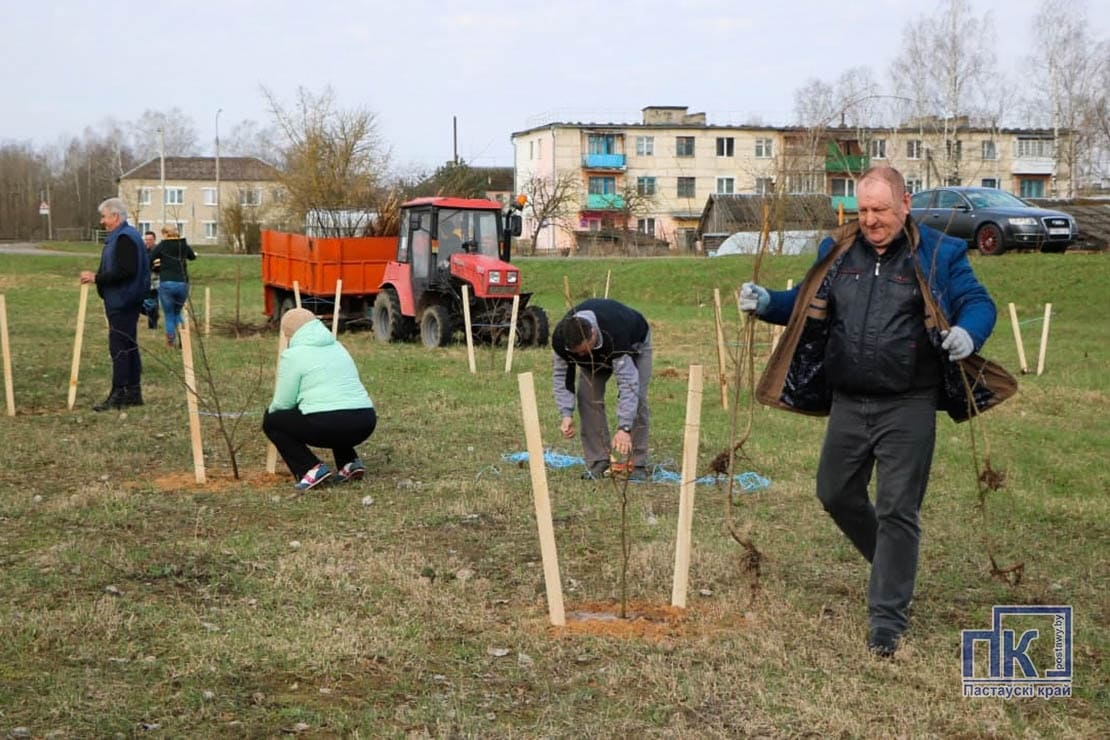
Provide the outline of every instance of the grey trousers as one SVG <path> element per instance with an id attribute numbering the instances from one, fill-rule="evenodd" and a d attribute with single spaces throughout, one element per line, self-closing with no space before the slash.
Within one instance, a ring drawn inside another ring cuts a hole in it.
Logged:
<path id="1" fill-rule="evenodd" d="M 611 439 L 605 404 L 605 387 L 612 373 L 607 370 L 592 371 L 579 365 L 576 387 L 577 404 L 581 421 L 580 428 L 586 469 L 599 477 L 609 466 Z M 639 354 L 631 357 L 638 373 L 638 393 L 635 418 L 631 431 L 632 443 L 631 461 L 635 467 L 646 467 L 648 447 L 650 415 L 647 400 L 649 384 L 652 372 L 653 354 L 650 330 L 639 350 Z"/>
<path id="2" fill-rule="evenodd" d="M 936 393 L 931 391 L 888 397 L 854 397 L 835 393 L 817 474 L 817 496 L 828 513 L 857 549 L 872 564 L 868 594 L 870 629 L 883 628 L 901 634 L 908 626 L 907 609 L 912 598 L 918 564 L 920 537 L 919 511 L 927 487 L 935 441 L 936 415 Z M 874 506 L 869 498 L 868 488 L 873 469 L 877 475 Z"/>

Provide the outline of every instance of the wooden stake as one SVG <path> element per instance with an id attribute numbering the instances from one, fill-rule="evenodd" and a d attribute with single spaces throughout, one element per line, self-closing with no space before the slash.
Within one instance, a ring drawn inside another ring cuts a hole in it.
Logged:
<path id="1" fill-rule="evenodd" d="M 465 284 L 462 287 L 462 299 L 464 314 L 464 321 L 466 337 L 469 369 L 472 374 L 476 374 L 476 367 L 471 319 L 469 293 L 469 286 Z"/>
<path id="2" fill-rule="evenodd" d="M 332 320 L 332 333 L 334 338 L 337 338 L 338 334 L 338 327 L 341 303 L 342 287 L 342 279 L 337 279 L 336 284 L 336 290 L 334 308 Z"/>
<path id="3" fill-rule="evenodd" d="M 295 301 L 295 308 L 302 308 L 302 303 L 299 285 L 299 281 L 293 280 L 293 286 Z"/>
<path id="4" fill-rule="evenodd" d="M 1023 375 L 1029 372 L 1016 308 L 1014 303 L 1010 302 L 1008 305 L 1011 321 L 1012 328 L 1016 344 L 1019 362 L 1020 370 Z"/>
<path id="5" fill-rule="evenodd" d="M 518 382 L 526 440 L 543 569 L 550 622 L 555 626 L 565 626 L 565 617 L 557 551 L 554 535 L 553 524 L 544 463 L 542 439 L 536 401 L 533 376 L 532 372 L 518 373 Z"/>
<path id="6" fill-rule="evenodd" d="M 728 411 L 728 379 L 723 325 L 721 311 L 720 290 L 715 287 L 713 292 L 714 300 L 714 309 L 717 344 L 717 350 L 719 373 L 718 380 L 720 387 L 722 408 Z"/>
<path id="7" fill-rule="evenodd" d="M 845 213 L 844 206 L 843 202 L 838 204 L 838 226 L 843 226 L 845 219 Z"/>
<path id="8" fill-rule="evenodd" d="M 0 294 L 0 350 L 3 356 L 3 367 L 7 415 L 14 417 L 15 411 L 11 355 L 6 308 L 6 298 L 5 294 Z"/>
<path id="9" fill-rule="evenodd" d="M 82 344 L 89 288 L 89 284 L 83 283 L 80 287 L 79 303 L 73 353 L 69 386 L 67 409 L 72 410 L 75 405 Z"/>
<path id="10" fill-rule="evenodd" d="M 516 328 L 519 306 L 520 295 L 518 294 L 513 296 L 513 300 L 511 314 L 507 353 L 505 368 L 506 373 L 510 372 L 512 365 L 512 360 L 516 336 Z"/>
<path id="11" fill-rule="evenodd" d="M 211 324 L 211 289 L 207 285 L 205 288 L 205 309 L 204 332 L 205 337 L 210 336 Z"/>
<path id="12" fill-rule="evenodd" d="M 568 309 L 572 307 L 571 291 L 570 290 L 569 279 L 567 275 L 563 275 L 563 280 L 564 292 L 565 304 Z"/>
<path id="13" fill-rule="evenodd" d="M 702 394 L 702 365 L 690 365 L 689 370 L 688 391 L 686 412 L 678 523 L 672 596 L 672 606 L 685 608 L 688 585 L 692 524 L 697 474 L 697 455 L 699 443 Z"/>
<path id="14" fill-rule="evenodd" d="M 610 285 L 611 269 L 607 271 L 605 286 L 604 295 L 603 297 L 607 299 L 609 295 Z"/>
<path id="15" fill-rule="evenodd" d="M 276 474 L 277 452 L 276 447 L 270 441 L 267 451 L 266 469 L 268 473 Z M 287 340 L 283 332 L 279 330 L 277 356 L 277 361 L 276 368 L 280 367 L 280 361 L 282 352 L 287 348 Z M 277 381 L 277 372 L 275 369 L 275 389 Z"/>
<path id="16" fill-rule="evenodd" d="M 1039 352 L 1037 371 L 1038 376 L 1043 373 L 1045 364 L 1052 304 L 1047 302 L 1045 308 Z"/>
<path id="17" fill-rule="evenodd" d="M 206 482 L 206 475 L 198 407 L 198 396 L 193 361 L 190 321 L 186 310 L 183 310 L 183 323 L 179 333 L 181 340 L 184 382 L 186 387 L 186 399 L 189 422 L 190 434 L 195 477 L 196 482 L 202 484 Z"/>

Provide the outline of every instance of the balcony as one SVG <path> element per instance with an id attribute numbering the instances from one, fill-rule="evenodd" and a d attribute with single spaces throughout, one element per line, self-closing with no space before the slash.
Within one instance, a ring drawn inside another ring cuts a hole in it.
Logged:
<path id="1" fill-rule="evenodd" d="M 1032 175 L 1050 175 L 1054 173 L 1055 169 L 1055 161 L 1053 157 L 1049 156 L 1017 156 L 1012 160 L 1011 171 L 1012 174 Z"/>
<path id="2" fill-rule="evenodd" d="M 858 174 L 866 170 L 869 165 L 869 157 L 865 155 L 851 155 L 836 153 L 830 153 L 826 156 L 825 165 L 825 170 L 829 173 L 853 173 Z"/>
<path id="3" fill-rule="evenodd" d="M 619 194 L 588 194 L 586 206 L 587 210 L 595 211 L 604 210 L 619 210 L 623 209 L 625 205 L 623 196 Z"/>
<path id="4" fill-rule="evenodd" d="M 622 171 L 626 169 L 626 158 L 624 154 L 587 154 L 582 156 L 582 165 L 584 169 L 607 170 L 615 170 Z"/>
<path id="5" fill-rule="evenodd" d="M 858 212 L 858 204 L 856 196 L 830 196 L 832 209 L 837 212 L 842 204 L 845 212 Z"/>

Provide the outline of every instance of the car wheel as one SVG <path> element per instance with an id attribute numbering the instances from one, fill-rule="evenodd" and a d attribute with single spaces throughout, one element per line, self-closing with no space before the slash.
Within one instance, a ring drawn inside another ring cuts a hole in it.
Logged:
<path id="1" fill-rule="evenodd" d="M 1002 254 L 1006 250 L 1003 240 L 1002 233 L 998 226 L 994 224 L 983 224 L 976 233 L 975 244 L 980 253 L 986 256 L 994 256 Z"/>

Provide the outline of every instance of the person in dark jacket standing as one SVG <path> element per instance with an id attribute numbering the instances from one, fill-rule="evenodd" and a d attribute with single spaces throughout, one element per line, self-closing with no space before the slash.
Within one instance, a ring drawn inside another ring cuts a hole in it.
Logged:
<path id="1" fill-rule="evenodd" d="M 607 299 L 590 299 L 575 306 L 556 326 L 552 334 L 554 398 L 561 418 L 560 431 L 563 437 L 569 439 L 575 436 L 573 413 L 576 399 L 581 420 L 582 442 L 587 470 L 582 477 L 593 479 L 602 478 L 610 466 L 610 449 L 621 455 L 631 455 L 630 480 L 645 480 L 649 430 L 648 387 L 652 372 L 653 353 L 650 326 L 640 313 L 616 301 Z M 616 377 L 618 390 L 617 431 L 611 438 L 604 400 L 606 383 L 612 375 Z M 575 381 L 576 369 L 580 371 L 577 385 Z"/>
<path id="2" fill-rule="evenodd" d="M 152 331 L 157 329 L 159 316 L 158 301 L 158 289 L 159 283 L 158 272 L 160 265 L 154 263 L 150 256 L 156 244 L 156 234 L 152 231 L 145 231 L 143 235 L 144 245 L 147 251 L 147 256 L 150 261 L 150 269 L 151 273 L 150 290 L 142 305 L 142 313 L 148 317 L 148 326 Z"/>
<path id="3" fill-rule="evenodd" d="M 169 347 L 177 347 L 177 329 L 183 322 L 182 311 L 188 299 L 189 285 L 187 261 L 196 260 L 196 254 L 175 228 L 165 227 L 162 230 L 163 239 L 150 254 L 151 265 L 157 264 L 159 278 L 158 293 L 164 319 L 166 342 Z"/>
<path id="4" fill-rule="evenodd" d="M 787 324 L 817 318 L 824 335 L 806 334 L 794 351 L 791 370 L 803 352 L 811 353 L 793 378 L 806 377 L 781 395 L 791 402 L 778 404 L 813 414 L 827 409 L 829 418 L 816 478 L 817 497 L 836 524 L 871 565 L 868 594 L 869 650 L 881 657 L 893 656 L 906 629 L 918 565 L 920 538 L 919 512 L 926 490 L 934 450 L 936 417 L 945 363 L 962 361 L 983 345 L 993 328 L 997 314 L 993 300 L 972 272 L 965 243 L 909 220 L 910 197 L 900 173 L 889 167 L 873 167 L 862 174 L 856 188 L 860 219 L 836 241 L 830 237 L 819 246 L 817 265 L 797 289 L 773 292 L 748 282 L 741 287 L 741 308 L 771 323 Z M 926 319 L 925 289 L 932 296 L 951 325 L 936 347 L 930 340 Z M 791 320 L 796 298 L 802 293 L 819 297 L 807 299 L 807 309 Z M 821 409 L 812 400 L 831 390 L 831 405 Z M 876 478 L 875 502 L 871 502 L 867 489 L 874 471 Z"/>
<path id="5" fill-rule="evenodd" d="M 83 284 L 95 283 L 97 291 L 104 303 L 108 324 L 108 347 L 112 362 L 112 389 L 104 401 L 92 407 L 96 411 L 142 405 L 141 378 L 141 360 L 137 339 L 137 325 L 141 306 L 150 284 L 149 264 L 141 235 L 128 223 L 126 206 L 120 198 L 109 198 L 98 206 L 101 224 L 108 232 L 97 272 L 81 271 L 80 280 Z"/>

